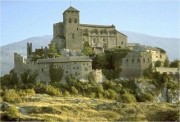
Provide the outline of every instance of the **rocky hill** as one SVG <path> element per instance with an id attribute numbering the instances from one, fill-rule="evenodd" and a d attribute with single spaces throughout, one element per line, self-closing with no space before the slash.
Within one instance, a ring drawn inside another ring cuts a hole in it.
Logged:
<path id="1" fill-rule="evenodd" d="M 13 68 L 14 64 L 13 56 L 14 52 L 20 53 L 22 55 L 26 56 L 26 43 L 29 42 L 33 43 L 33 50 L 36 48 L 40 48 L 41 46 L 46 47 L 44 46 L 48 46 L 52 38 L 52 36 L 48 35 L 46 36 L 38 37 L 34 37 L 26 39 L 22 41 L 16 42 L 5 46 L 1 46 L 0 48 L 1 52 L 0 62 L 1 72 L 1 76 L 8 73 L 12 68 Z M 166 50 L 170 60 L 178 59 L 180 56 L 179 51 L 180 43 L 180 39 L 172 38 L 168 38 L 156 37 L 142 34 L 126 31 L 124 31 L 122 32 L 128 36 L 128 42 L 131 43 L 138 43 L 146 45 L 155 46 L 157 46 Z"/>

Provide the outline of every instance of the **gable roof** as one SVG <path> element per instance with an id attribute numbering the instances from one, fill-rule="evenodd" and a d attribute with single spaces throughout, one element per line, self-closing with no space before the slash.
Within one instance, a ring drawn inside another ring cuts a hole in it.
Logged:
<path id="1" fill-rule="evenodd" d="M 63 14 L 66 12 L 78 12 L 80 11 L 74 8 L 75 7 L 70 6 L 68 9 L 63 12 Z"/>

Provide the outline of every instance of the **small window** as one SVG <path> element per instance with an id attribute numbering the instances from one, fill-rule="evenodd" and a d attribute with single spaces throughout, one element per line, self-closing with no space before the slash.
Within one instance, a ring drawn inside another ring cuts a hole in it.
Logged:
<path id="1" fill-rule="evenodd" d="M 126 63 L 128 63 L 128 59 L 126 59 Z"/>
<path id="2" fill-rule="evenodd" d="M 143 58 L 143 62 L 145 63 L 145 58 Z"/>
<path id="3" fill-rule="evenodd" d="M 44 71 L 42 67 L 42 73 Z"/>
<path id="4" fill-rule="evenodd" d="M 73 22 L 72 21 L 71 17 L 70 19 L 69 17 L 69 23 Z"/>
<path id="5" fill-rule="evenodd" d="M 76 68 L 79 69 L 79 67 Z"/>
<path id="6" fill-rule="evenodd" d="M 68 71 L 65 72 L 68 73 Z"/>
<path id="7" fill-rule="evenodd" d="M 76 38 L 74 37 L 74 33 L 72 33 L 72 39 Z"/>
<path id="8" fill-rule="evenodd" d="M 137 62 L 140 63 L 140 59 L 138 57 Z"/>
<path id="9" fill-rule="evenodd" d="M 103 40 L 104 44 L 106 41 L 106 39 L 104 37 Z"/>
<path id="10" fill-rule="evenodd" d="M 121 45 L 123 45 L 123 41 L 121 41 Z"/>
<path id="11" fill-rule="evenodd" d="M 96 43 L 96 38 L 93 38 L 93 43 Z"/>
<path id="12" fill-rule="evenodd" d="M 75 69 L 75 67 L 72 68 Z"/>
<path id="13" fill-rule="evenodd" d="M 74 23 L 77 23 L 77 18 L 75 18 L 74 21 Z"/>
<path id="14" fill-rule="evenodd" d="M 132 58 L 132 63 L 134 63 L 134 58 Z"/>
<path id="15" fill-rule="evenodd" d="M 85 71 L 88 71 L 87 67 L 86 69 L 85 67 Z"/>
<path id="16" fill-rule="evenodd" d="M 79 73 L 75 72 L 75 76 L 78 76 L 78 74 Z"/>

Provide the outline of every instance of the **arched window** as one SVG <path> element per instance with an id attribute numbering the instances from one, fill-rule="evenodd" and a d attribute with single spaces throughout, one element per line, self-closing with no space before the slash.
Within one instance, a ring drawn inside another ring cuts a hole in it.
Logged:
<path id="1" fill-rule="evenodd" d="M 143 58 L 143 62 L 145 63 L 145 58 Z"/>
<path id="2" fill-rule="evenodd" d="M 74 21 L 74 23 L 77 23 L 77 18 L 75 18 Z"/>
<path id="3" fill-rule="evenodd" d="M 73 22 L 72 21 L 71 17 L 70 19 L 69 17 L 69 23 Z"/>
<path id="4" fill-rule="evenodd" d="M 95 45 L 96 41 L 96 38 L 93 38 L 93 42 Z"/>
<path id="5" fill-rule="evenodd" d="M 104 44 L 106 41 L 106 39 L 104 37 L 103 40 Z"/>
<path id="6" fill-rule="evenodd" d="M 140 63 L 140 59 L 138 57 L 137 62 L 138 63 Z"/>
<path id="7" fill-rule="evenodd" d="M 128 59 L 126 59 L 126 63 L 128 63 Z"/>
<path id="8" fill-rule="evenodd" d="M 133 57 L 131 62 L 134 63 L 134 59 Z"/>

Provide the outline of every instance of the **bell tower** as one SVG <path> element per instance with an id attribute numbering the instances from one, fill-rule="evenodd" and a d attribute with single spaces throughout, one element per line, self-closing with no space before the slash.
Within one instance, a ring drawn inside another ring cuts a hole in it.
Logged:
<path id="1" fill-rule="evenodd" d="M 64 11 L 63 16 L 64 31 L 65 41 L 66 41 L 65 44 L 66 49 L 74 50 L 78 51 L 76 50 L 81 50 L 82 48 L 82 33 L 79 27 L 80 27 L 79 14 L 79 10 L 76 9 L 70 6 L 67 10 Z"/>

